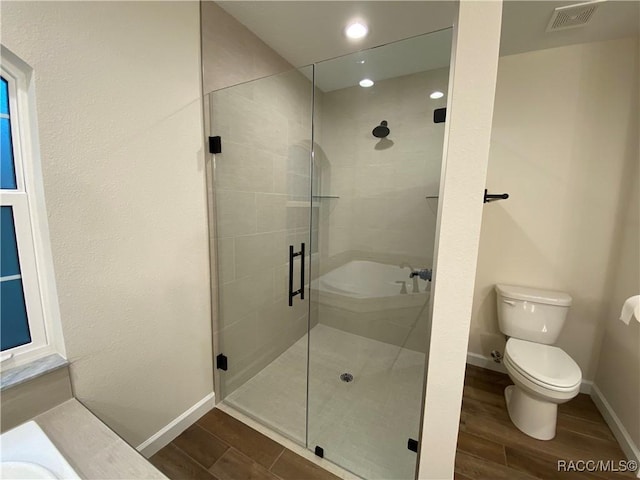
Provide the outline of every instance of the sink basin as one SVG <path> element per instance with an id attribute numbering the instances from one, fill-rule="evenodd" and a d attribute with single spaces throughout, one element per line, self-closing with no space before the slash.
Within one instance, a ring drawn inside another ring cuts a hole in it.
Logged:
<path id="1" fill-rule="evenodd" d="M 5 479 L 81 479 L 35 421 L 30 421 L 0 435 L 0 478 Z"/>
<path id="2" fill-rule="evenodd" d="M 0 462 L 0 478 L 4 479 L 23 480 L 57 479 L 58 477 L 54 475 L 51 471 L 39 465 L 28 462 Z"/>

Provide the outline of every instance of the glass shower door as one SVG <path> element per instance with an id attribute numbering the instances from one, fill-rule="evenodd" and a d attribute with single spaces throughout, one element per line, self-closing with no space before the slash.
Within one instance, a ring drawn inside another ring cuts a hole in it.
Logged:
<path id="1" fill-rule="evenodd" d="M 330 60 L 304 68 L 209 93 L 211 135 L 221 137 L 221 152 L 213 155 L 212 194 L 218 297 L 214 336 L 217 399 L 365 479 L 411 479 L 415 476 L 430 319 L 431 272 L 435 239 L 452 32 L 448 29 Z"/>
<path id="2" fill-rule="evenodd" d="M 218 315 L 214 327 L 214 342 L 216 355 L 218 399 L 304 445 L 306 430 L 307 357 L 307 340 L 309 301 L 304 274 L 308 279 L 310 246 L 312 71 L 310 66 L 209 93 L 211 135 L 221 137 L 221 152 L 213 156 L 214 238 L 218 276 Z"/>
<path id="3" fill-rule="evenodd" d="M 314 173 L 314 197 L 320 207 L 311 209 L 318 230 L 317 265 L 312 272 L 309 347 L 308 448 L 365 479 L 411 479 L 415 476 L 430 316 L 430 279 L 433 257 L 445 125 L 439 121 L 446 106 L 452 31 L 448 29 L 315 64 Z"/>

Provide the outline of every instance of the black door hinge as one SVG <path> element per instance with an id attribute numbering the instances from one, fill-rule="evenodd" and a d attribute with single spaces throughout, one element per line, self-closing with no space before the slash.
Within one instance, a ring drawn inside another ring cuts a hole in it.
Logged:
<path id="1" fill-rule="evenodd" d="M 433 113 L 433 119 L 434 123 L 441 123 L 445 122 L 446 118 L 446 107 L 444 108 L 435 109 Z"/>
<path id="2" fill-rule="evenodd" d="M 408 449 L 412 451 L 417 453 L 418 449 L 419 443 L 417 440 L 409 438 L 408 441 L 407 445 Z"/>
<path id="3" fill-rule="evenodd" d="M 221 153 L 221 137 L 219 136 L 210 136 L 209 139 L 209 152 L 213 154 L 216 154 Z"/>
<path id="4" fill-rule="evenodd" d="M 227 371 L 228 367 L 228 360 L 226 356 L 222 354 L 220 354 L 216 356 L 216 368 L 225 371 Z"/>

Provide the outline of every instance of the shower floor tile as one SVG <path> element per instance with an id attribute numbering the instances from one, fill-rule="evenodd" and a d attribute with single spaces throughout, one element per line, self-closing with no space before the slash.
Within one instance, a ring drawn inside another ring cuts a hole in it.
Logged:
<path id="1" fill-rule="evenodd" d="M 425 358 L 425 354 L 358 336 L 320 324 L 310 330 L 308 446 L 312 449 L 317 445 L 324 449 L 325 458 L 364 478 L 375 479 L 410 479 L 414 477 L 416 454 L 407 449 L 408 438 L 418 438 Z M 305 335 L 257 375 L 226 397 L 224 402 L 301 444 L 305 445 L 307 352 L 309 338 Z M 347 383 L 340 379 L 341 373 L 351 373 L 354 379 Z"/>

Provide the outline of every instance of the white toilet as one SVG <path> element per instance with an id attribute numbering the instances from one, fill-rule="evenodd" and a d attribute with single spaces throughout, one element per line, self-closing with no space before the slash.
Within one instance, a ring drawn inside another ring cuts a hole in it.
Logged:
<path id="1" fill-rule="evenodd" d="M 554 438 L 556 431 L 557 405 L 568 401 L 576 396 L 579 392 L 582 376 L 580 368 L 572 358 L 561 349 L 552 345 L 557 339 L 564 324 L 572 299 L 567 293 L 516 286 L 496 284 L 498 320 L 501 332 L 508 336 L 503 361 L 509 375 L 514 384 L 504 389 L 508 413 L 513 423 L 524 433 L 539 440 L 549 440 Z"/>

